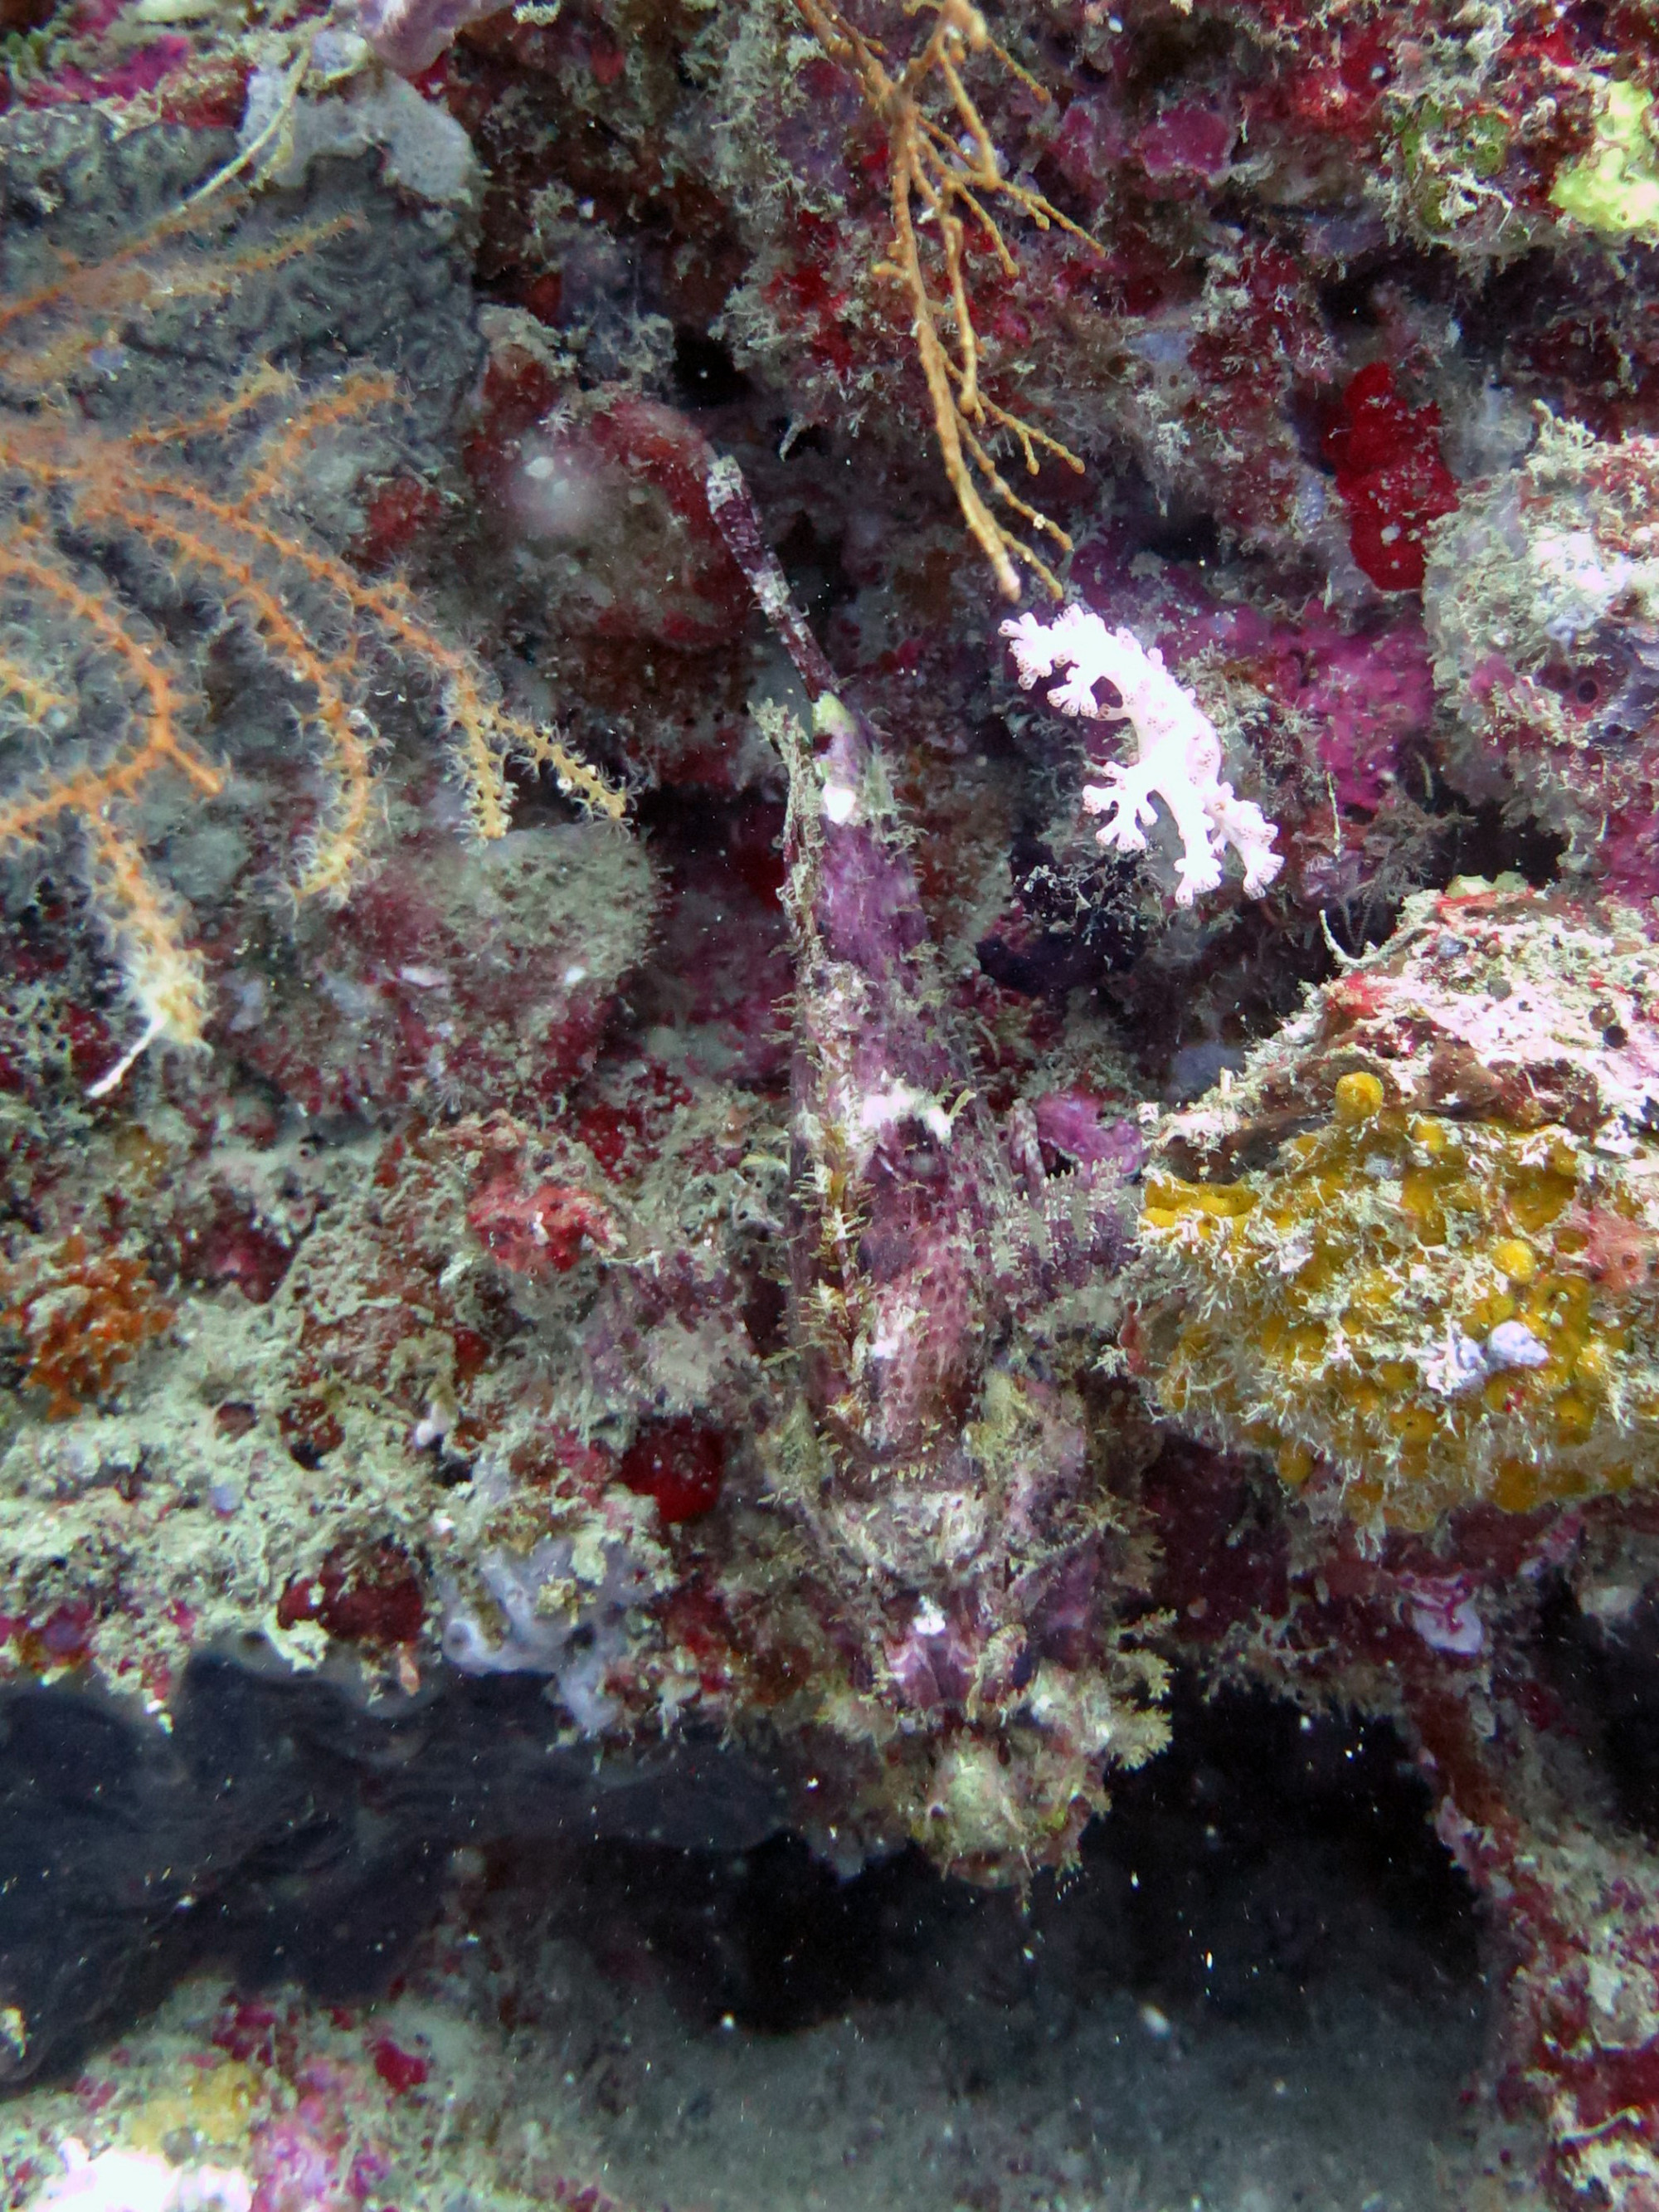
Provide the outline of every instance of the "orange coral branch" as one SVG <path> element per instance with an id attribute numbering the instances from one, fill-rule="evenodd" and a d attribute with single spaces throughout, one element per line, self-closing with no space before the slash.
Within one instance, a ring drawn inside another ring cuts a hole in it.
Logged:
<path id="1" fill-rule="evenodd" d="M 70 695 L 58 689 L 9 653 L 0 652 L 0 697 L 9 694 L 18 701 L 24 714 L 38 725 L 55 712 L 68 712 L 75 703 Z"/>
<path id="2" fill-rule="evenodd" d="M 261 361 L 228 399 L 191 417 L 179 417 L 125 433 L 123 442 L 138 449 L 181 443 L 195 439 L 223 435 L 267 399 L 291 393 L 295 381 L 290 374 Z"/>
<path id="3" fill-rule="evenodd" d="M 1 365 L 6 379 L 39 391 L 58 381 L 70 365 L 104 334 L 88 318 L 131 313 L 159 295 L 168 299 L 223 296 L 245 276 L 276 269 L 357 226 L 355 218 L 346 215 L 300 227 L 267 243 L 247 246 L 210 260 L 151 264 L 159 246 L 209 218 L 187 206 L 151 225 L 142 235 L 92 264 L 65 258 L 55 281 L 0 305 L 0 334 L 62 312 L 69 316 L 69 327 L 54 341 L 31 352 L 9 346 Z"/>
<path id="4" fill-rule="evenodd" d="M 342 896 L 359 860 L 370 809 L 373 744 L 366 718 L 352 702 L 347 689 L 356 658 L 349 649 L 333 659 L 325 657 L 274 590 L 264 583 L 248 552 L 234 550 L 236 533 L 294 562 L 343 595 L 350 595 L 350 572 L 239 514 L 234 507 L 188 485 L 141 479 L 137 491 L 100 481 L 79 487 L 78 504 L 89 517 L 118 521 L 145 542 L 170 545 L 180 564 L 214 581 L 228 603 L 245 610 L 270 655 L 313 695 L 310 720 L 321 732 L 333 787 L 326 830 L 319 831 L 299 885 L 301 895 Z M 229 545 L 167 517 L 166 501 L 182 504 L 204 514 L 233 535 Z"/>
<path id="5" fill-rule="evenodd" d="M 246 514 L 279 493 L 291 468 L 306 445 L 324 430 L 363 415 L 397 398 L 398 389 L 393 378 L 380 373 L 359 371 L 344 377 L 332 390 L 317 394 L 289 417 L 278 435 L 264 446 L 257 471 L 245 482 L 236 507 Z"/>
<path id="6" fill-rule="evenodd" d="M 179 770 L 205 796 L 216 796 L 222 787 L 222 776 L 182 734 L 183 702 L 166 659 L 134 634 L 97 594 L 82 586 L 36 530 L 25 528 L 0 544 L 0 574 L 22 578 L 41 596 L 54 600 L 94 639 L 146 696 L 147 709 L 140 743 L 99 768 L 85 768 L 35 793 L 0 804 L 0 844 L 31 841 L 48 823 L 64 813 L 89 817 L 135 795 L 144 781 L 162 765 Z"/>
<path id="7" fill-rule="evenodd" d="M 448 645 L 427 624 L 402 586 L 362 585 L 363 610 L 416 659 L 436 669 L 444 681 L 444 708 L 457 740 L 474 826 L 488 837 L 501 834 L 506 825 L 499 762 L 502 754 L 516 754 L 531 764 L 552 769 L 562 789 L 611 819 L 620 821 L 626 808 L 625 796 L 551 734 L 504 710 L 487 696 L 479 665 L 467 653 Z"/>
<path id="8" fill-rule="evenodd" d="M 152 878 L 135 846 L 110 821 L 111 807 L 132 799 L 149 776 L 165 766 L 179 772 L 205 798 L 222 789 L 222 776 L 185 738 L 180 726 L 183 702 L 171 671 L 159 653 L 139 640 L 97 595 L 83 587 L 35 530 L 25 529 L 0 548 L 0 574 L 26 581 L 39 596 L 54 603 L 98 643 L 145 697 L 138 741 L 100 766 L 82 768 L 40 790 L 0 805 L 0 847 L 32 842 L 49 825 L 68 815 L 83 824 L 91 856 L 94 886 L 134 998 L 145 1018 L 144 1042 L 160 1035 L 187 1046 L 199 1043 L 206 1010 L 206 991 L 199 959 L 186 944 L 180 907 Z"/>
<path id="9" fill-rule="evenodd" d="M 620 818 L 626 804 L 623 794 L 554 738 L 501 709 L 487 695 L 483 671 L 471 654 L 446 642 L 416 610 L 409 593 L 399 585 L 366 583 L 342 563 L 192 484 L 148 480 L 148 488 L 156 497 L 181 503 L 300 569 L 314 583 L 343 600 L 354 616 L 378 626 L 416 663 L 431 667 L 441 680 L 474 825 L 486 837 L 500 836 L 508 826 L 501 761 L 508 750 L 554 767 L 566 787 L 612 818 Z"/>
<path id="10" fill-rule="evenodd" d="M 158 1036 L 185 1045 L 200 1046 L 209 999 L 199 956 L 187 942 L 183 903 L 166 891 L 146 867 L 136 846 L 100 814 L 86 818 L 92 889 L 131 994 L 146 1018 L 139 1040 L 89 1090 L 88 1096 L 100 1097 L 118 1087 L 132 1064 Z"/>
<path id="11" fill-rule="evenodd" d="M 1018 441 L 1029 474 L 1039 472 L 1038 448 L 1081 472 L 1084 464 L 1063 443 L 983 396 L 979 382 L 981 356 L 966 277 L 964 209 L 1010 277 L 1018 264 L 988 203 L 1001 199 L 1043 229 L 1056 225 L 1098 252 L 1099 245 L 1041 194 L 1004 177 L 995 147 L 960 73 L 967 52 L 985 51 L 1040 100 L 1048 96 L 989 33 L 979 9 L 968 0 L 915 0 L 908 13 L 933 4 L 937 16 L 929 35 L 896 77 L 886 68 L 880 43 L 865 36 L 829 0 L 795 0 L 798 9 L 826 54 L 858 74 L 867 106 L 886 126 L 893 246 L 880 270 L 902 283 L 909 299 L 917 356 L 927 388 L 944 466 L 969 532 L 985 553 L 1005 597 L 1017 601 L 1021 589 L 1016 561 L 1025 563 L 1056 599 L 1062 596 L 1059 580 L 1030 545 L 1011 533 L 990 504 L 995 499 L 1066 553 L 1073 541 L 1057 524 L 1013 493 L 985 448 L 981 431 L 1005 430 Z M 936 225 L 944 261 L 944 299 L 930 283 L 918 234 L 919 219 Z M 957 138 L 925 113 L 921 102 L 935 77 L 943 85 Z M 940 332 L 947 320 L 955 331 L 955 358 Z"/>

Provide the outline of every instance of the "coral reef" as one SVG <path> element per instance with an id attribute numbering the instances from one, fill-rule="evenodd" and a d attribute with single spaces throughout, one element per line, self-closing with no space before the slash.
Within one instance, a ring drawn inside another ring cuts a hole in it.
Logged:
<path id="1" fill-rule="evenodd" d="M 15 1339 L 18 1363 L 16 1389 L 43 1399 L 47 1419 L 62 1419 L 104 1398 L 120 1369 L 146 1341 L 165 1333 L 173 1316 L 138 1255 L 113 1249 L 94 1255 L 78 1231 L 50 1252 L 18 1253 L 4 1283 L 11 1301 L 0 1313 L 0 1322 Z"/>
<path id="2" fill-rule="evenodd" d="M 1208 1692 L 1276 1698 L 1287 1730 L 1369 1715 L 1417 1767 L 1389 1802 L 1480 1895 L 1498 2020 L 1480 2124 L 1527 2125 L 1536 2187 L 1561 2205 L 1643 2212 L 1659 2190 L 1650 1673 L 1659 1348 L 1653 525 L 1658 411 L 1651 12 L 1639 5 L 1224 0 L 977 9 L 963 0 L 568 0 L 490 13 L 451 0 L 264 16 L 153 0 L 0 4 L 0 1687 L 20 1833 L 74 1828 L 88 1910 L 108 1866 L 27 1741 L 106 1746 L 161 1854 L 125 1892 L 111 2003 L 178 1966 L 203 1896 L 239 1974 L 260 1964 L 243 1911 L 318 1977 L 333 1892 L 388 1891 L 387 1957 L 435 1911 L 442 1856 L 589 1832 L 737 1846 L 783 1821 L 841 1875 L 902 1848 L 1045 1907 Z M 248 1999 L 195 2027 L 218 2053 L 159 2133 L 65 2106 L 7 2184 L 69 2195 L 344 2204 L 426 2189 L 425 2043 Z M 100 2012 L 40 1938 L 27 1884 L 1 1899 L 1 2048 L 27 2072 Z M 215 1701 L 246 1676 L 267 1759 L 244 1790 Z M 530 2147 L 528 2193 L 594 2206 L 555 2151 Z"/>
<path id="3" fill-rule="evenodd" d="M 156 2207 L 158 2212 L 210 2212 L 210 2208 L 221 2208 L 221 2212 L 250 2212 L 253 2195 L 246 2176 L 237 2170 L 192 2165 L 177 2167 L 155 2154 L 107 2148 L 92 2156 L 76 2137 L 65 2137 L 61 2148 L 65 2172 L 42 2192 L 40 2201 L 46 2204 L 81 2203 L 115 2212 L 138 2212 L 138 2207 Z"/>

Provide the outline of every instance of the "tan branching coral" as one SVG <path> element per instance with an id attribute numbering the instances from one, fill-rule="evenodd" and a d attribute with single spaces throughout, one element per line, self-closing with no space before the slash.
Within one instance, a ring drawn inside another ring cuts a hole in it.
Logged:
<path id="1" fill-rule="evenodd" d="M 998 202 L 1045 229 L 1056 225 L 1097 252 L 1097 244 L 1040 193 L 1008 177 L 961 73 L 968 55 L 987 52 L 1036 99 L 1046 103 L 1048 95 L 990 35 L 981 11 L 967 0 L 930 0 L 935 17 L 929 34 L 895 75 L 880 42 L 860 31 L 838 9 L 820 0 L 796 0 L 797 8 L 827 56 L 856 72 L 866 104 L 887 131 L 893 235 L 890 258 L 880 270 L 904 286 L 911 307 L 918 360 L 927 383 L 945 468 L 969 531 L 987 555 L 1005 598 L 1017 601 L 1022 592 L 1016 562 L 1024 562 L 1058 600 L 1060 582 L 1030 544 L 1012 533 L 992 504 L 1000 503 L 1066 554 L 1072 542 L 1061 528 L 1014 491 L 997 466 L 987 441 L 1000 431 L 1018 444 L 1029 474 L 1036 475 L 1043 453 L 1082 472 L 1083 462 L 1060 441 L 990 398 L 980 386 L 981 356 L 967 275 L 970 225 L 1011 279 L 1018 265 L 992 208 Z M 927 112 L 927 100 L 942 91 L 942 120 Z M 937 240 L 936 251 L 924 252 L 923 230 Z"/>
<path id="2" fill-rule="evenodd" d="M 206 801 L 225 787 L 199 734 L 205 708 L 197 670 L 143 613 L 131 579 L 154 570 L 235 628 L 292 687 L 296 715 L 323 779 L 325 799 L 301 857 L 295 895 L 339 901 L 355 879 L 371 831 L 375 731 L 365 703 L 369 678 L 386 656 L 435 689 L 473 828 L 493 838 L 508 826 L 504 767 L 511 757 L 550 770 L 564 790 L 614 817 L 623 797 L 552 734 L 507 711 L 482 664 L 441 635 L 402 583 L 367 580 L 283 509 L 285 488 L 311 443 L 398 400 L 394 380 L 360 369 L 307 392 L 267 363 L 256 362 L 229 396 L 194 416 L 118 429 L 89 422 L 66 387 L 87 355 L 162 300 L 213 295 L 317 244 L 321 227 L 295 227 L 272 241 L 204 243 L 200 215 L 179 216 L 98 263 L 65 264 L 46 286 L 0 305 L 0 725 L 33 738 L 40 763 L 29 780 L 0 796 L 0 854 L 67 833 L 77 839 L 94 900 L 144 1024 L 140 1041 L 100 1087 L 109 1087 L 153 1038 L 199 1043 L 208 995 L 185 907 L 146 861 L 137 803 L 166 778 Z"/>

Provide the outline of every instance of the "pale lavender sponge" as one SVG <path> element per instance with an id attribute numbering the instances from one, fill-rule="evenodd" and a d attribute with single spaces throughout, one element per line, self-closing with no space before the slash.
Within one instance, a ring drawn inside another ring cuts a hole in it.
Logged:
<path id="1" fill-rule="evenodd" d="M 358 18 L 361 32 L 378 58 L 398 74 L 414 76 L 430 66 L 467 23 L 500 11 L 498 0 L 361 0 Z"/>

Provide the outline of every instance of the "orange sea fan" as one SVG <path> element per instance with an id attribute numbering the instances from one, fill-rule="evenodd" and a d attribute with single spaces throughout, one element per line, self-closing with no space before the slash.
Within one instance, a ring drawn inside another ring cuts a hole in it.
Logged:
<path id="1" fill-rule="evenodd" d="M 309 391 L 264 361 L 252 363 L 234 392 L 195 416 L 118 429 L 89 421 L 68 387 L 80 364 L 161 301 L 225 293 L 251 273 L 306 254 L 343 224 L 298 224 L 253 242 L 192 236 L 210 219 L 181 213 L 96 263 L 64 264 L 37 289 L 0 304 L 0 728 L 33 739 L 35 771 L 0 796 L 0 854 L 68 833 L 76 842 L 95 904 L 143 1024 L 140 1039 L 97 1088 L 111 1089 L 153 1038 L 199 1044 L 208 1007 L 205 980 L 184 903 L 146 860 L 136 804 L 153 781 L 167 779 L 204 802 L 221 793 L 225 779 L 201 741 L 205 708 L 197 667 L 148 620 L 132 585 L 147 567 L 222 616 L 287 682 L 325 795 L 296 868 L 295 895 L 343 899 L 359 868 L 370 830 L 375 730 L 366 704 L 369 677 L 389 659 L 434 691 L 473 828 L 495 837 L 508 827 L 504 767 L 511 757 L 551 771 L 564 791 L 616 817 L 623 797 L 548 731 L 508 712 L 482 663 L 442 635 L 401 583 L 366 580 L 283 508 L 284 488 L 313 442 L 398 401 L 393 379 L 359 368 Z"/>

